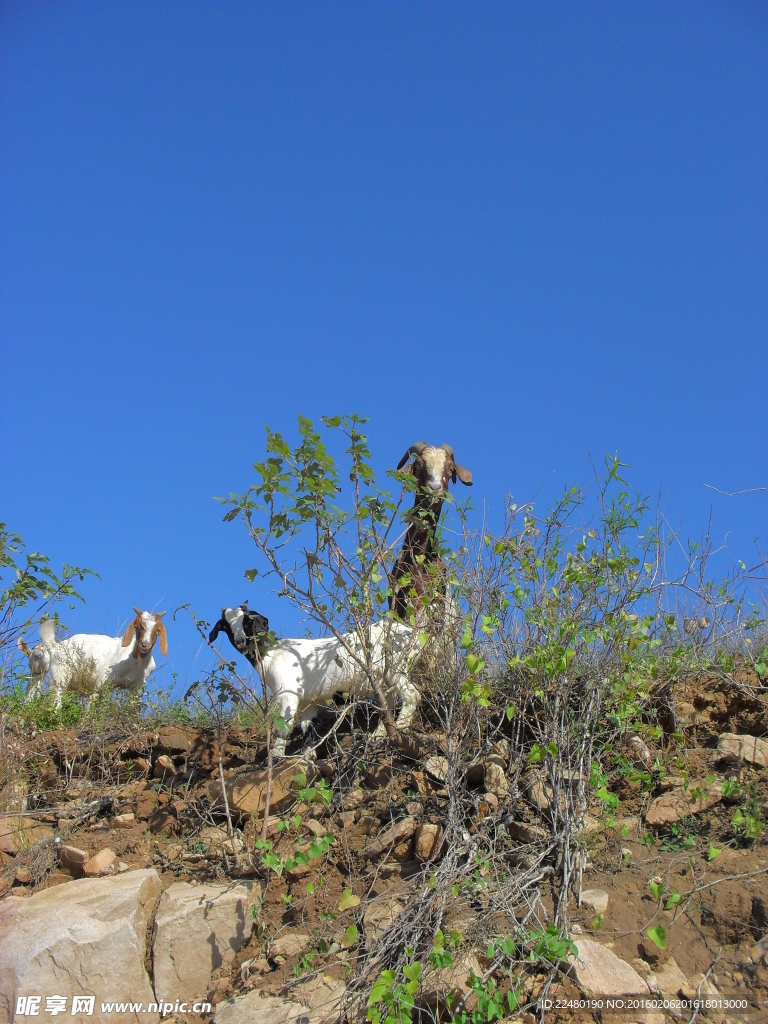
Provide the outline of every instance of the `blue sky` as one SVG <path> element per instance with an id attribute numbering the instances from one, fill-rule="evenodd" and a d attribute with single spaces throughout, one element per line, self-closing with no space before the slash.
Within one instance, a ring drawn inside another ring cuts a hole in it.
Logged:
<path id="1" fill-rule="evenodd" d="M 35 548 L 100 572 L 70 623 L 76 631 L 117 632 L 134 605 L 172 609 L 187 600 L 206 618 L 247 596 L 282 634 L 297 628 L 293 614 L 260 583 L 242 577 L 255 558 L 242 527 L 223 524 L 212 495 L 245 489 L 263 452 L 264 424 L 292 435 L 298 417 L 357 411 L 368 416 L 376 466 L 383 473 L 412 441 L 449 442 L 474 475 L 473 503 L 498 515 L 505 494 L 548 502 L 568 483 L 590 483 L 590 459 L 618 450 L 637 488 L 657 495 L 684 533 L 699 535 L 712 509 L 714 537 L 751 565 L 758 561 L 753 539 L 765 540 L 768 491 L 726 498 L 704 484 L 730 491 L 768 485 L 764 391 L 768 367 L 768 7 L 761 3 L 270 4 L 6 2 L 0 6 L 0 460 L 2 515 Z M 197 646 L 190 627 L 170 622 L 170 656 L 158 682 L 193 679 Z"/>

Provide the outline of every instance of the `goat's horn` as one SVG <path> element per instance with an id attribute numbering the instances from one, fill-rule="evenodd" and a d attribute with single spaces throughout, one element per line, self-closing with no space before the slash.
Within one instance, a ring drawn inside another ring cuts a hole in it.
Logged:
<path id="1" fill-rule="evenodd" d="M 412 444 L 408 449 L 398 464 L 397 468 L 398 472 L 405 464 L 412 455 L 420 455 L 428 445 L 422 441 Z"/>
<path id="2" fill-rule="evenodd" d="M 165 615 L 167 611 L 161 611 L 159 612 L 155 612 L 153 613 L 157 619 L 158 619 Z"/>
<path id="3" fill-rule="evenodd" d="M 454 457 L 454 450 L 450 445 L 446 444 L 442 444 L 441 449 L 445 451 L 452 457 Z"/>
<path id="4" fill-rule="evenodd" d="M 133 608 L 137 615 L 141 615 L 143 611 L 135 606 Z"/>

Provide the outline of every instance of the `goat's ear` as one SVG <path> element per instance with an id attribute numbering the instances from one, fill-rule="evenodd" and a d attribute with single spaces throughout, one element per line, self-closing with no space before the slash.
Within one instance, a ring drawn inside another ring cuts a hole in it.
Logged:
<path id="1" fill-rule="evenodd" d="M 221 629 L 221 621 L 218 621 L 213 627 L 209 634 L 208 639 L 210 643 L 214 642 L 218 636 Z"/>
<path id="2" fill-rule="evenodd" d="M 159 633 L 159 647 L 161 654 L 166 658 L 168 654 L 168 646 L 166 629 L 162 621 L 158 620 L 157 624 Z"/>
<path id="3" fill-rule="evenodd" d="M 27 656 L 31 655 L 32 651 L 26 641 L 20 636 L 17 641 L 18 648 Z"/>
<path id="4" fill-rule="evenodd" d="M 473 482 L 471 471 L 460 465 L 454 462 L 454 470 L 452 476 L 453 482 L 455 485 L 457 477 L 465 486 L 471 486 Z"/>
<path id="5" fill-rule="evenodd" d="M 135 633 L 135 620 L 132 619 L 129 624 L 122 638 L 122 647 L 126 647 L 130 645 Z"/>

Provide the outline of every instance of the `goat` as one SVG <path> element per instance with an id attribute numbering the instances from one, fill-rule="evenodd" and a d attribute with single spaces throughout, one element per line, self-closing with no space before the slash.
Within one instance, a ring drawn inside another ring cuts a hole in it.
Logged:
<path id="1" fill-rule="evenodd" d="M 168 656 L 167 635 L 162 619 L 165 612 L 152 613 L 134 608 L 136 615 L 120 638 L 94 634 L 77 634 L 60 642 L 55 641 L 53 621 L 49 620 L 40 624 L 41 641 L 50 659 L 49 685 L 54 694 L 56 708 L 61 707 L 62 695 L 65 690 L 81 691 L 90 694 L 100 689 L 108 682 L 114 687 L 140 693 L 156 666 L 152 652 L 155 642 L 159 637 L 159 649 L 163 656 Z"/>
<path id="2" fill-rule="evenodd" d="M 356 697 L 365 698 L 376 696 L 365 671 L 367 653 L 372 672 L 381 675 L 389 710 L 394 713 L 396 699 L 400 699 L 402 706 L 396 722 L 398 728 L 407 728 L 414 719 L 421 693 L 410 683 L 406 669 L 419 651 L 414 632 L 409 626 L 387 620 L 373 624 L 365 645 L 355 630 L 340 638 L 306 639 L 282 639 L 269 646 L 267 617 L 248 609 L 247 602 L 235 608 L 222 608 L 222 616 L 210 631 L 209 640 L 211 644 L 223 630 L 232 645 L 247 658 L 278 705 L 287 730 L 274 741 L 273 754 L 284 757 L 287 737 L 297 721 L 304 735 L 321 707 L 336 693 L 347 692 Z M 386 733 L 382 722 L 374 735 L 382 736 Z"/>
<path id="3" fill-rule="evenodd" d="M 25 694 L 27 698 L 38 695 L 41 689 L 44 678 L 50 667 L 50 655 L 41 641 L 31 649 L 23 638 L 19 637 L 17 641 L 18 647 L 23 654 L 27 657 L 30 677 Z"/>
<path id="4" fill-rule="evenodd" d="M 392 590 L 388 605 L 399 619 L 407 619 L 409 607 L 416 608 L 431 603 L 431 595 L 437 595 L 444 585 L 445 568 L 435 548 L 435 539 L 443 503 L 450 483 L 456 484 L 458 478 L 465 486 L 472 486 L 472 473 L 455 462 L 453 449 L 447 444 L 435 448 L 422 441 L 411 445 L 396 467 L 400 471 L 413 455 L 413 460 L 407 470 L 416 478 L 417 486 L 413 507 L 408 514 L 409 523 L 402 547 L 396 559 L 390 575 Z"/>

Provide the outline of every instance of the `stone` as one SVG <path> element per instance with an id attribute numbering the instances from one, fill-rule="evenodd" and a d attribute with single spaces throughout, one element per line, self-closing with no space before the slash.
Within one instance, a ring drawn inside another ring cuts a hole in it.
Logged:
<path id="1" fill-rule="evenodd" d="M 136 800 L 136 818 L 147 821 L 159 806 L 159 797 L 157 792 L 150 789 L 138 794 Z"/>
<path id="2" fill-rule="evenodd" d="M 447 758 L 435 755 L 427 759 L 424 765 L 425 772 L 433 778 L 442 783 L 446 783 L 449 776 L 449 763 Z"/>
<path id="3" fill-rule="evenodd" d="M 649 996 L 649 988 L 647 984 L 634 969 L 610 950 L 598 942 L 580 936 L 577 942 L 578 955 L 568 957 L 576 983 L 587 998 L 596 999 L 612 996 Z"/>
<path id="4" fill-rule="evenodd" d="M 658 992 L 665 998 L 672 999 L 677 997 L 681 989 L 689 985 L 688 980 L 679 967 L 674 957 L 670 957 L 653 975 Z"/>
<path id="5" fill-rule="evenodd" d="M 328 975 L 319 975 L 299 984 L 292 990 L 295 998 L 312 1012 L 310 1019 L 319 1021 L 325 1018 L 336 1020 L 338 1010 L 346 992 L 346 987 L 342 982 Z"/>
<path id="6" fill-rule="evenodd" d="M 174 808 L 167 806 L 160 806 L 148 817 L 148 823 L 150 830 L 154 835 L 163 832 L 173 835 L 178 831 L 178 823 Z"/>
<path id="7" fill-rule="evenodd" d="M 0 852 L 12 855 L 29 850 L 39 842 L 53 837 L 53 828 L 25 817 L 16 815 L 0 818 Z"/>
<path id="8" fill-rule="evenodd" d="M 725 759 L 735 763 L 741 763 L 746 762 L 764 768 L 768 767 L 768 739 L 751 736 L 728 733 L 719 736 L 717 751 Z"/>
<path id="9" fill-rule="evenodd" d="M 419 825 L 416 830 L 414 841 L 414 852 L 417 859 L 424 861 L 437 859 L 442 852 L 444 833 L 443 827 L 438 824 L 425 822 Z"/>
<path id="10" fill-rule="evenodd" d="M 88 860 L 90 855 L 85 851 L 70 845 L 61 845 L 57 847 L 60 866 L 71 874 L 73 878 L 80 878 L 83 874 L 83 867 Z"/>
<path id="11" fill-rule="evenodd" d="M 646 823 L 651 826 L 660 826 L 677 821 L 684 817 L 700 813 L 720 802 L 722 795 L 722 785 L 719 781 L 706 788 L 704 784 L 698 786 L 693 785 L 687 790 L 678 787 L 656 798 L 651 804 L 646 815 Z M 699 795 L 695 796 L 693 790 L 699 790 Z"/>
<path id="12" fill-rule="evenodd" d="M 251 991 L 245 995 L 225 1000 L 217 1004 L 213 1024 L 296 1024 L 300 1021 L 304 1024 L 313 1024 L 321 1019 L 316 1014 L 312 1016 L 310 1008 L 289 1000 L 272 996 L 266 997 L 255 991 Z"/>
<path id="13" fill-rule="evenodd" d="M 242 772 L 225 779 L 226 792 L 232 814 L 243 821 L 253 817 L 262 817 L 265 809 L 268 774 L 266 768 Z M 278 814 L 287 809 L 294 802 L 295 796 L 291 788 L 291 783 L 295 774 L 301 770 L 309 775 L 306 762 L 285 758 L 273 767 L 273 772 L 270 799 L 270 810 L 272 814 Z M 216 777 L 208 787 L 208 797 L 220 811 L 224 805 L 220 781 Z"/>
<path id="14" fill-rule="evenodd" d="M 188 999 L 193 994 L 205 993 L 209 988 L 213 971 L 232 962 L 239 949 L 249 940 L 252 924 L 251 907 L 253 883 L 195 885 L 184 882 L 173 883 L 163 894 L 158 906 L 153 929 L 154 971 L 155 989 L 158 999 L 165 1002 Z"/>
<path id="15" fill-rule="evenodd" d="M 403 909 L 403 904 L 385 897 L 380 900 L 375 900 L 368 903 L 364 913 L 363 922 L 369 948 L 373 945 L 375 941 L 386 933 L 397 919 Z"/>
<path id="16" fill-rule="evenodd" d="M 342 812 L 346 812 L 353 811 L 362 805 L 365 795 L 362 789 L 356 788 L 345 794 L 341 802 L 341 808 Z"/>
<path id="17" fill-rule="evenodd" d="M 127 829 L 133 826 L 136 819 L 133 812 L 126 812 L 115 816 L 112 822 L 113 827 L 120 829 Z"/>
<path id="18" fill-rule="evenodd" d="M 416 821 L 412 816 L 408 816 L 398 821 L 393 823 L 391 827 L 369 842 L 363 849 L 363 856 L 367 859 L 375 859 L 383 854 L 391 851 L 395 858 L 401 860 L 407 859 L 410 846 L 410 840 L 416 828 Z M 404 851 L 402 847 L 408 847 Z"/>
<path id="19" fill-rule="evenodd" d="M 56 994 L 65 997 L 70 1007 L 74 995 L 94 995 L 97 1008 L 101 1000 L 129 1000 L 147 1005 L 156 1000 L 145 968 L 147 928 L 155 902 L 161 891 L 160 878 L 152 868 L 109 878 L 75 880 L 40 892 L 28 898 L 8 897 L 0 903 L 0 1024 L 6 1024 L 12 1019 L 17 995 Z M 156 1022 L 161 1018 L 155 1013 L 97 1012 L 97 1016 L 67 1013 L 66 1021 L 92 1024 L 95 1019 L 111 1024 Z"/>
<path id="20" fill-rule="evenodd" d="M 29 869 L 21 865 L 16 871 L 14 878 L 15 882 L 25 886 L 30 884 L 33 880 L 32 874 Z"/>
<path id="21" fill-rule="evenodd" d="M 756 943 L 750 950 L 750 956 L 754 963 L 758 963 L 765 958 L 768 958 L 768 933 Z"/>
<path id="22" fill-rule="evenodd" d="M 599 889 L 583 890 L 581 894 L 581 905 L 587 909 L 593 911 L 598 914 L 604 914 L 607 909 L 609 901 L 609 896 L 606 891 Z"/>
<path id="23" fill-rule="evenodd" d="M 201 731 L 194 727 L 189 727 L 177 724 L 169 724 L 159 727 L 157 745 L 166 752 L 172 754 L 183 754 L 191 752 L 200 743 L 202 736 Z"/>
<path id="24" fill-rule="evenodd" d="M 510 837 L 518 842 L 526 844 L 531 844 L 549 839 L 550 831 L 542 827 L 517 821 L 511 821 L 507 823 L 507 831 Z"/>
<path id="25" fill-rule="evenodd" d="M 484 779 L 485 789 L 488 794 L 496 796 L 499 800 L 503 800 L 509 795 L 510 789 L 510 785 L 503 768 L 494 762 L 490 762 L 485 765 Z"/>
<path id="26" fill-rule="evenodd" d="M 14 778 L 3 787 L 0 791 L 0 813 L 13 813 L 20 814 L 26 811 L 28 794 L 27 785 L 22 778 Z"/>
<path id="27" fill-rule="evenodd" d="M 439 969 L 427 978 L 424 984 L 425 989 L 424 998 L 428 1006 L 433 1010 L 446 1003 L 447 997 L 451 996 L 451 1006 L 455 1007 L 460 1000 L 465 1000 L 462 1009 L 471 1012 L 477 1000 L 465 999 L 472 990 L 469 981 L 470 971 L 478 978 L 483 976 L 484 970 L 476 955 L 471 953 L 459 954 L 453 966 Z"/>
<path id="28" fill-rule="evenodd" d="M 164 754 L 157 757 L 154 763 L 153 770 L 153 778 L 161 780 L 174 777 L 178 774 L 172 759 L 167 755 Z"/>
<path id="29" fill-rule="evenodd" d="M 270 940 L 268 947 L 268 954 L 271 959 L 280 963 L 298 956 L 307 950 L 311 943 L 310 934 L 300 931 L 287 931 Z"/>
<path id="30" fill-rule="evenodd" d="M 89 859 L 83 866 L 83 874 L 87 877 L 93 878 L 106 873 L 111 869 L 117 858 L 116 853 L 109 848 L 104 848 Z"/>

